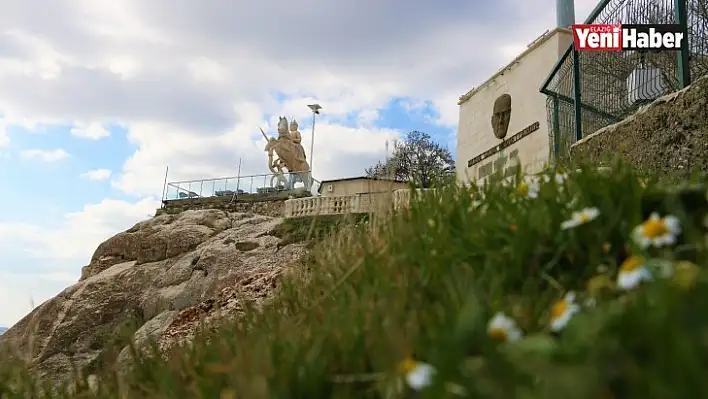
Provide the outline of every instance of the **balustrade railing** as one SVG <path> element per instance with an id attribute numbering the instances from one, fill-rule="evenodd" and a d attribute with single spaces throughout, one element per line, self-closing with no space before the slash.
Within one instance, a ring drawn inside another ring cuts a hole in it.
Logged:
<path id="1" fill-rule="evenodd" d="M 297 217 L 317 215 L 346 214 L 349 213 L 362 213 L 359 206 L 359 197 L 355 196 L 335 196 L 321 197 L 312 197 L 296 199 L 292 199 L 285 201 L 285 217 Z"/>
<path id="2" fill-rule="evenodd" d="M 408 206 L 412 195 L 412 191 L 408 189 L 399 189 L 391 192 L 381 193 L 366 193 L 343 196 L 324 196 L 293 199 L 285 200 L 284 217 L 289 218 L 322 215 L 329 215 L 355 213 L 363 213 L 378 212 L 392 208 L 397 209 Z M 417 189 L 416 192 L 420 192 L 425 190 Z"/>
<path id="3" fill-rule="evenodd" d="M 193 198 L 218 197 L 226 196 L 259 194 L 280 192 L 292 189 L 304 189 L 304 184 L 296 173 L 285 173 L 281 174 L 267 174 L 243 176 L 237 176 L 168 182 L 163 200 L 173 200 Z M 318 183 L 316 180 L 312 179 L 313 183 Z"/>

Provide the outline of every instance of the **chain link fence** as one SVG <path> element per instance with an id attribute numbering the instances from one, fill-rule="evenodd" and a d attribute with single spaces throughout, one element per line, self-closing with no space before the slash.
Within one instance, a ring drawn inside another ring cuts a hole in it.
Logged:
<path id="1" fill-rule="evenodd" d="M 578 139 L 625 118 L 642 106 L 661 96 L 681 89 L 681 61 L 680 52 L 671 51 L 661 52 L 574 52 L 572 45 L 561 58 L 541 90 L 547 97 L 547 114 L 554 160 L 566 155 L 571 145 Z M 708 73 L 708 0 L 602 0 L 585 23 L 608 24 L 682 24 L 680 7 L 685 7 L 685 24 L 688 35 L 688 67 L 692 80 Z M 575 102 L 576 94 L 573 89 L 577 81 L 579 89 L 580 126 L 576 128 Z"/>

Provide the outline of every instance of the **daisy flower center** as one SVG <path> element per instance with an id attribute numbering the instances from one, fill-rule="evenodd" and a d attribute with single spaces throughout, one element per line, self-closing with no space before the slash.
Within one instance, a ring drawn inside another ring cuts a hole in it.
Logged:
<path id="1" fill-rule="evenodd" d="M 620 268 L 622 272 L 631 272 L 636 270 L 640 268 L 645 260 L 641 257 L 637 256 L 632 256 L 623 262 Z"/>
<path id="2" fill-rule="evenodd" d="M 559 301 L 554 304 L 551 310 L 550 315 L 551 319 L 554 320 L 560 318 L 567 311 L 568 307 L 568 303 L 565 299 Z"/>
<path id="3" fill-rule="evenodd" d="M 505 329 L 499 327 L 495 327 L 490 329 L 489 329 L 488 333 L 491 338 L 495 341 L 500 342 L 506 342 L 507 340 L 507 333 Z"/>
<path id="4" fill-rule="evenodd" d="M 519 194 L 524 195 L 528 195 L 529 191 L 529 186 L 527 183 L 523 182 L 519 184 L 518 189 Z"/>
<path id="5" fill-rule="evenodd" d="M 659 219 L 651 219 L 643 223 L 642 230 L 644 234 L 647 238 L 654 238 L 662 236 L 668 233 L 668 229 L 666 225 L 663 220 Z"/>
<path id="6" fill-rule="evenodd" d="M 407 373 L 408 373 L 415 369 L 417 365 L 416 361 L 410 358 L 408 358 L 401 362 L 401 363 L 399 367 L 402 372 Z"/>

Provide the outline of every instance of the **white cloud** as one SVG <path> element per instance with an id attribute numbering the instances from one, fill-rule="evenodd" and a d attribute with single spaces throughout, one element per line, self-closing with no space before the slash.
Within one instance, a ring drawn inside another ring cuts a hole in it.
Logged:
<path id="1" fill-rule="evenodd" d="M 100 181 L 108 179 L 111 175 L 111 171 L 107 169 L 94 169 L 96 170 L 91 170 L 81 174 L 81 177 L 86 179 L 96 181 Z"/>
<path id="2" fill-rule="evenodd" d="M 9 145 L 10 141 L 4 121 L 0 118 L 0 148 L 6 147 Z"/>
<path id="3" fill-rule="evenodd" d="M 70 268 L 75 271 L 88 262 L 89 258 L 100 243 L 113 235 L 130 227 L 136 222 L 150 218 L 160 206 L 160 200 L 148 196 L 136 202 L 129 202 L 120 200 L 106 199 L 97 204 L 86 204 L 80 212 L 67 213 L 59 226 L 55 228 L 50 228 L 40 225 L 21 223 L 0 223 L 0 247 L 3 251 L 13 251 L 16 244 L 20 243 L 25 255 L 33 259 L 58 260 L 69 260 L 78 262 Z"/>
<path id="4" fill-rule="evenodd" d="M 515 59 L 515 58 L 528 48 L 528 44 L 516 43 L 518 44 L 511 44 L 499 47 L 498 51 L 503 58 L 506 64 L 508 63 Z"/>
<path id="5" fill-rule="evenodd" d="M 194 60 L 189 62 L 188 65 L 194 79 L 201 82 L 212 81 L 218 82 L 227 80 L 229 77 L 229 71 L 216 61 L 205 57 L 199 57 Z"/>
<path id="6" fill-rule="evenodd" d="M 121 77 L 121 79 L 130 79 L 134 77 L 139 73 L 141 66 L 140 61 L 132 57 L 128 56 L 110 56 L 106 62 L 109 71 Z"/>
<path id="7" fill-rule="evenodd" d="M 98 140 L 110 136 L 110 132 L 99 123 L 92 123 L 87 125 L 73 127 L 70 131 L 71 135 L 78 138 L 82 138 L 94 140 Z"/>
<path id="8" fill-rule="evenodd" d="M 45 150 L 37 149 L 30 149 L 26 150 L 23 150 L 20 152 L 20 156 L 25 159 L 33 159 L 48 163 L 58 162 L 67 158 L 71 155 L 62 149 Z"/>

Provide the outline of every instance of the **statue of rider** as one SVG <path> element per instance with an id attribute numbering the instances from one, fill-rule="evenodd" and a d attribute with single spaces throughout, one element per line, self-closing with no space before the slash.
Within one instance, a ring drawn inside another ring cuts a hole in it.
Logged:
<path id="1" fill-rule="evenodd" d="M 292 142 L 296 145 L 297 151 L 297 159 L 301 161 L 301 162 L 305 162 L 307 160 L 304 148 L 301 143 L 302 139 L 301 134 L 298 130 L 298 125 L 297 121 L 293 119 L 289 125 L 290 135 Z"/>

